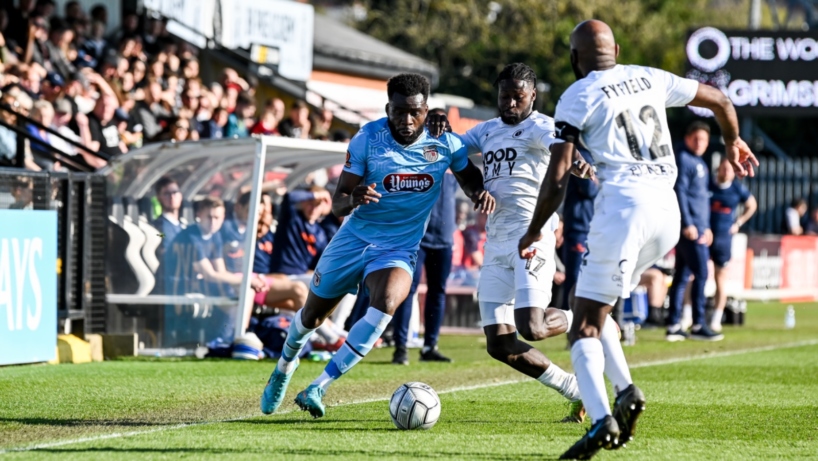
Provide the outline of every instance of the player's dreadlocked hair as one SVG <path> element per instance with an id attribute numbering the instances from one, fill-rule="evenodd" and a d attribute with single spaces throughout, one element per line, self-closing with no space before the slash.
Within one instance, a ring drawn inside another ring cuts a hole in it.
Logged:
<path id="1" fill-rule="evenodd" d="M 523 63 L 513 63 L 504 67 L 494 82 L 494 87 L 497 87 L 501 81 L 509 79 L 514 80 L 519 80 L 531 82 L 532 86 L 536 86 L 537 80 L 536 74 L 532 68 Z"/>
<path id="2" fill-rule="evenodd" d="M 387 83 L 387 91 L 389 99 L 395 94 L 400 94 L 407 97 L 413 96 L 419 94 L 423 95 L 424 101 L 427 100 L 430 92 L 430 85 L 428 80 L 422 75 L 413 73 L 403 73 L 390 78 Z"/>

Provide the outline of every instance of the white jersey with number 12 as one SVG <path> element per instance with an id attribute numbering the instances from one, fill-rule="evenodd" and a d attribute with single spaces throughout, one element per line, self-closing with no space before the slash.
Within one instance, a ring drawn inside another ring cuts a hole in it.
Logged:
<path id="1" fill-rule="evenodd" d="M 655 68 L 630 65 L 617 65 L 610 69 L 592 72 L 570 86 L 560 98 L 555 113 L 556 136 L 561 139 L 579 138 L 592 155 L 602 187 L 602 196 L 620 196 L 625 202 L 638 203 L 668 199 L 675 183 L 677 170 L 667 123 L 666 108 L 686 105 L 695 97 L 699 83 Z"/>

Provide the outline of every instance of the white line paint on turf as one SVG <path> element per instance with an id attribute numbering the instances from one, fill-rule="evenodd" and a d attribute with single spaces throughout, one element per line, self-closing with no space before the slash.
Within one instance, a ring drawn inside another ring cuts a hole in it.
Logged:
<path id="1" fill-rule="evenodd" d="M 219 423 L 240 421 L 260 417 L 259 413 L 242 417 L 222 420 L 185 423 L 141 430 L 106 434 L 79 438 L 14 448 L 0 449 L 0 455 L 10 453 L 46 449 L 75 444 L 89 442 L 128 437 Z M 693 355 L 653 361 L 640 362 L 630 365 L 630 368 L 640 368 L 673 364 L 705 359 L 724 357 L 807 346 L 818 345 L 818 339 L 783 344 L 766 346 L 728 351 Z M 530 377 L 520 379 L 506 380 L 467 386 L 452 387 L 438 393 L 444 394 L 497 387 L 531 381 Z M 377 402 L 388 401 L 390 397 L 380 397 L 336 403 L 332 407 L 355 405 Z M 294 412 L 295 408 L 277 413 L 278 416 Z"/>

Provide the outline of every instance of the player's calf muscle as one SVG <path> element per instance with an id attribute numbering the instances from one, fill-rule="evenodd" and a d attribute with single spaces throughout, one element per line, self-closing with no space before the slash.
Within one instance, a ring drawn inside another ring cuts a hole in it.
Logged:
<path id="1" fill-rule="evenodd" d="M 524 308 L 515 310 L 515 322 L 522 337 L 529 341 L 537 341 L 561 334 L 566 332 L 568 327 L 567 318 L 559 309 Z"/>

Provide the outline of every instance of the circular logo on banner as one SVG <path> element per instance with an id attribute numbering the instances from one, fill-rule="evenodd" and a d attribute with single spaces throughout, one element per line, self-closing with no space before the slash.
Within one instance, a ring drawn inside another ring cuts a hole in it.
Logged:
<path id="1" fill-rule="evenodd" d="M 725 65 L 729 59 L 731 50 L 731 46 L 728 37 L 721 31 L 712 27 L 704 27 L 694 32 L 690 37 L 687 43 L 686 51 L 689 61 L 697 68 L 705 72 L 713 72 L 719 69 Z M 716 46 L 716 52 L 714 56 L 710 58 L 706 58 L 701 55 L 700 46 L 704 41 L 712 41 Z"/>

